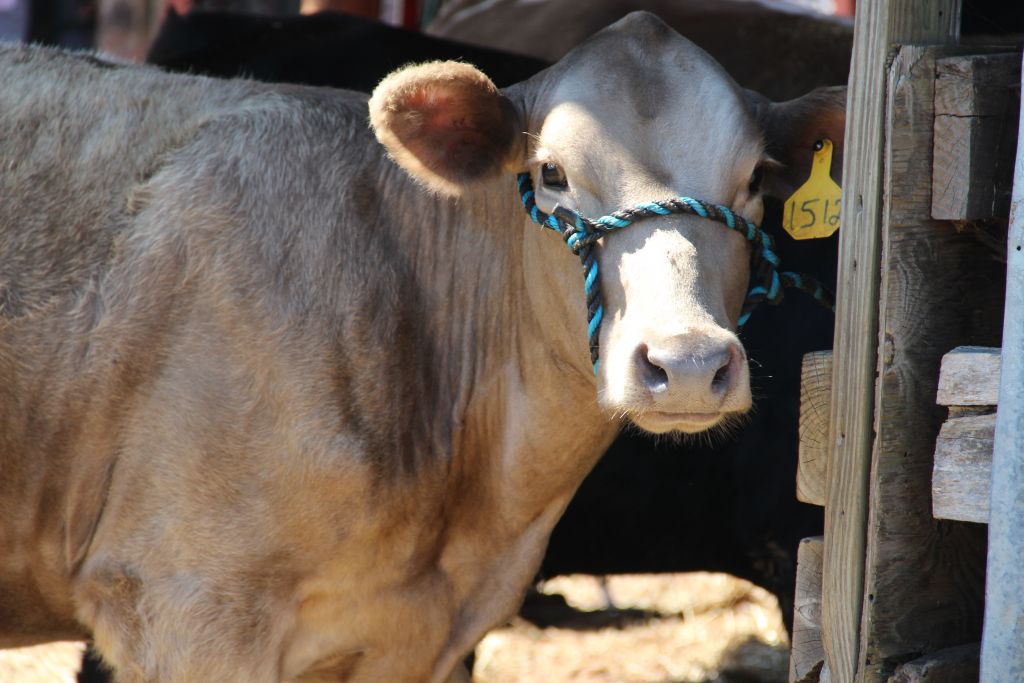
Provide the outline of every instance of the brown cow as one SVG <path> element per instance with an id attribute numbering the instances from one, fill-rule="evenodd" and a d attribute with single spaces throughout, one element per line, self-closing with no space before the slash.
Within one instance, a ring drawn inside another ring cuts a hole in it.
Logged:
<path id="1" fill-rule="evenodd" d="M 750 406 L 745 356 L 732 331 L 744 299 L 750 250 L 741 234 L 704 219 L 674 215 L 647 219 L 605 238 L 596 248 L 605 309 L 596 377 L 588 353 L 579 263 L 554 233 L 533 226 L 520 203 L 513 173 L 530 172 L 543 212 L 558 204 L 590 216 L 681 192 L 726 205 L 757 222 L 762 213 L 759 177 L 774 170 L 761 131 L 805 130 L 807 110 L 761 104 L 756 121 L 739 89 L 710 57 L 648 14 L 632 14 L 530 81 L 500 92 L 473 66 L 448 62 L 406 68 L 385 80 L 368 101 L 347 91 L 181 76 L 38 48 L 0 47 L 0 468 L 0 643 L 11 645 L 91 635 L 121 681 L 444 681 L 483 634 L 514 611 L 539 562 L 548 535 L 576 487 L 615 434 L 624 416 L 652 432 L 695 432 L 721 424 Z"/>

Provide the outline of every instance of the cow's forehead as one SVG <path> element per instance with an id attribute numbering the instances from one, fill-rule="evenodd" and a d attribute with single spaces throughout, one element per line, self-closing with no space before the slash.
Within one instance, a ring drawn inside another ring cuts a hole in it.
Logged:
<path id="1" fill-rule="evenodd" d="M 659 185 L 686 185 L 677 191 L 720 193 L 762 156 L 762 135 L 745 104 L 739 87 L 709 55 L 650 15 L 630 16 L 576 49 L 547 75 L 542 97 L 538 98 L 534 116 L 542 152 L 548 151 L 559 160 L 585 168 L 591 182 L 608 187 L 613 178 L 639 173 Z"/>

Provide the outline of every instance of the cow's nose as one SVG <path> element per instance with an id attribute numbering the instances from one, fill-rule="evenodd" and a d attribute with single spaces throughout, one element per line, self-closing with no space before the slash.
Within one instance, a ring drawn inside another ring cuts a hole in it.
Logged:
<path id="1" fill-rule="evenodd" d="M 744 376 L 743 370 L 745 355 L 738 341 L 697 334 L 683 334 L 666 339 L 639 344 L 635 356 L 635 368 L 640 380 L 656 403 L 670 402 L 684 407 L 686 411 L 709 412 L 734 409 L 730 399 L 740 392 L 739 385 Z"/>

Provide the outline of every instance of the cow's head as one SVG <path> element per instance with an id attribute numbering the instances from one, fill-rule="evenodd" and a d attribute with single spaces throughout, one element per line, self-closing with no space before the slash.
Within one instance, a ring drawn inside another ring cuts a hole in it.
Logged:
<path id="1" fill-rule="evenodd" d="M 557 204 L 593 218 L 642 203 L 683 195 L 723 205 L 757 224 L 762 220 L 765 188 L 790 189 L 792 180 L 774 156 L 810 162 L 813 142 L 791 132 L 817 117 L 816 107 L 776 107 L 743 92 L 709 56 L 651 14 L 637 12 L 604 30 L 541 74 L 502 93 L 484 75 L 469 65 L 448 62 L 409 67 L 388 77 L 376 90 L 369 105 L 375 133 L 396 161 L 428 188 L 450 196 L 467 195 L 505 173 L 510 193 L 512 173 L 530 172 L 539 208 L 550 213 Z M 743 236 L 721 224 L 695 216 L 671 215 L 645 219 L 602 240 L 597 249 L 604 302 L 597 381 L 601 405 L 652 432 L 700 432 L 749 409 L 751 398 L 746 355 L 734 331 L 747 292 L 751 246 Z M 552 233 L 527 241 L 527 278 L 536 307 L 553 308 L 546 317 L 568 321 L 578 344 L 578 361 L 586 364 L 586 336 L 579 264 Z M 823 109 L 842 111 L 840 100 L 819 98 Z M 841 148 L 842 116 L 836 130 L 823 131 Z M 552 302 L 552 292 L 560 292 L 561 304 Z"/>

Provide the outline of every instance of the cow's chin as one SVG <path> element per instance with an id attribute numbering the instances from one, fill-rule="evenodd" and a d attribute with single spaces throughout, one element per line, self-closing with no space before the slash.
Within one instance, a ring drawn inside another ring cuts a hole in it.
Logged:
<path id="1" fill-rule="evenodd" d="M 683 412 L 679 413 L 653 410 L 632 414 L 632 422 L 638 427 L 648 432 L 659 435 L 676 432 L 686 434 L 697 434 L 711 430 L 730 421 L 732 413 L 714 412 Z"/>

